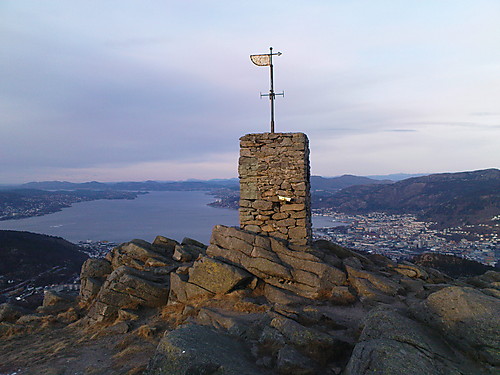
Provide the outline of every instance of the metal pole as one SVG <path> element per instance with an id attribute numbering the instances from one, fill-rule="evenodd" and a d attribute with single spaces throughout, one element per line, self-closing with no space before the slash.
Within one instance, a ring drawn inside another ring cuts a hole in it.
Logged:
<path id="1" fill-rule="evenodd" d="M 274 55 L 280 56 L 282 52 L 273 53 L 273 49 L 274 48 L 270 47 L 270 53 L 268 54 L 250 55 L 250 59 L 255 65 L 262 66 L 270 66 L 270 89 L 268 94 L 260 94 L 261 97 L 265 96 L 269 96 L 271 108 L 271 133 L 274 133 L 275 129 L 275 123 L 274 119 L 275 115 L 274 106 L 275 96 L 284 96 L 284 92 L 276 94 L 274 91 L 274 79 L 273 64 L 272 59 Z"/>
<path id="2" fill-rule="evenodd" d="M 271 133 L 274 133 L 275 128 L 274 119 L 274 100 L 275 98 L 273 80 L 273 74 L 272 51 L 272 47 L 270 47 L 270 93 L 269 95 L 271 103 Z"/>

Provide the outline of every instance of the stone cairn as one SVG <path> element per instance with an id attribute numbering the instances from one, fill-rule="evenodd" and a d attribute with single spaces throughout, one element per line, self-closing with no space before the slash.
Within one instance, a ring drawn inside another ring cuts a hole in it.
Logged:
<path id="1" fill-rule="evenodd" d="M 310 174 L 308 137 L 302 133 L 260 133 L 258 134 L 248 134 L 240 138 L 239 176 L 240 180 L 240 227 L 245 230 L 286 240 L 291 244 L 300 245 L 310 245 L 312 234 L 310 199 Z"/>

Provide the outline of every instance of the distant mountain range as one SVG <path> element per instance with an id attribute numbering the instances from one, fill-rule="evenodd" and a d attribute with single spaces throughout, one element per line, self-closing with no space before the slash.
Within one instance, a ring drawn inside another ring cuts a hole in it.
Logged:
<path id="1" fill-rule="evenodd" d="M 200 180 L 193 179 L 182 181 L 157 181 L 123 182 L 112 182 L 106 183 L 94 181 L 81 183 L 74 183 L 66 181 L 53 181 L 33 182 L 17 185 L 1 185 L 0 190 L 25 189 L 48 190 L 56 191 L 59 190 L 116 190 L 147 191 L 169 191 L 202 190 L 210 190 L 223 188 L 236 190 L 239 189 L 239 178 L 233 178 L 231 179 L 222 179 Z M 383 176 L 376 176 L 373 178 L 351 175 L 344 175 L 336 177 L 330 177 L 312 176 L 311 181 L 312 191 L 337 191 L 344 188 L 355 185 L 380 184 L 394 183 L 403 174 L 397 174 L 394 179 L 383 178 Z"/>
<path id="2" fill-rule="evenodd" d="M 398 181 L 406 179 L 415 177 L 419 177 L 427 175 L 429 175 L 429 173 L 417 173 L 413 174 L 401 173 L 395 173 L 397 174 L 379 175 L 371 175 L 365 176 L 371 179 L 382 180 L 387 180 Z"/>
<path id="3" fill-rule="evenodd" d="M 483 170 L 468 172 L 436 174 L 420 177 L 411 178 L 390 184 L 378 184 L 351 186 L 329 194 L 313 195 L 313 206 L 318 208 L 325 207 L 332 208 L 340 212 L 351 213 L 364 213 L 377 211 L 391 213 L 407 213 L 414 214 L 423 219 L 434 221 L 441 225 L 448 226 L 483 223 L 500 214 L 500 170 L 496 169 Z"/>
<path id="4" fill-rule="evenodd" d="M 327 178 L 319 176 L 311 176 L 311 188 L 312 192 L 319 192 L 324 191 L 331 192 L 340 190 L 351 186 L 360 185 L 371 185 L 390 184 L 395 181 L 389 180 L 378 180 L 366 177 L 351 175 L 342 175 L 344 176 L 337 177 Z"/>
<path id="5" fill-rule="evenodd" d="M 200 190 L 207 190 L 216 189 L 221 187 L 232 188 L 230 187 L 239 188 L 239 179 L 215 179 L 206 181 L 198 180 L 177 181 L 169 182 L 152 181 L 132 182 L 117 182 L 105 183 L 94 181 L 82 183 L 75 183 L 64 181 L 55 181 L 33 182 L 12 186 L 3 186 L 3 190 L 10 189 L 26 189 L 49 190 L 104 190 L 137 191 L 167 191 Z"/>
<path id="6" fill-rule="evenodd" d="M 64 181 L 55 181 L 31 182 L 20 185 L 10 186 L 10 188 L 21 189 L 52 190 L 120 190 L 143 191 L 161 191 L 194 190 L 210 190 L 224 188 L 235 189 L 239 189 L 239 180 L 236 178 L 232 179 L 202 180 L 193 180 L 166 182 L 154 181 L 130 182 L 120 182 L 104 183 L 95 181 L 82 183 L 75 183 Z M 344 175 L 339 177 L 326 178 L 319 176 L 311 176 L 312 191 L 337 191 L 344 188 L 355 185 L 376 184 L 385 184 L 394 182 L 390 180 L 378 180 L 365 177 L 350 175 Z"/>

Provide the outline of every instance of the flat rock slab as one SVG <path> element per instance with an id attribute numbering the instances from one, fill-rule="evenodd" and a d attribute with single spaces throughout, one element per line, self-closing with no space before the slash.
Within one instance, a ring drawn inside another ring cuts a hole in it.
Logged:
<path id="1" fill-rule="evenodd" d="M 199 286 L 216 294 L 219 293 L 226 293 L 230 291 L 238 285 L 249 280 L 253 277 L 250 273 L 238 267 L 213 259 L 207 257 L 203 257 L 199 261 L 195 262 L 193 266 L 189 271 L 189 282 Z"/>
<path id="2" fill-rule="evenodd" d="M 115 269 L 123 265 L 141 270 L 145 270 L 147 267 L 146 263 L 149 261 L 150 265 L 155 264 L 151 260 L 156 260 L 161 266 L 169 264 L 172 261 L 164 255 L 164 249 L 158 246 L 154 246 L 148 242 L 143 240 L 135 239 L 132 241 L 122 244 L 115 248 L 107 255 L 107 259 L 111 262 L 112 268 Z"/>
<path id="3" fill-rule="evenodd" d="M 432 360 L 424 355 L 419 349 L 408 344 L 390 340 L 382 339 L 370 340 L 356 345 L 348 365 L 345 371 L 345 375 L 376 375 L 380 374 L 403 375 L 413 374 L 432 375 L 462 375 L 462 372 L 443 372 L 436 368 Z"/>
<path id="4" fill-rule="evenodd" d="M 385 308 L 376 308 L 369 313 L 365 320 L 365 326 L 360 337 L 360 341 L 355 347 L 345 371 L 345 375 L 364 375 L 387 374 L 399 375 L 414 374 L 437 375 L 474 375 L 489 374 L 479 365 L 471 362 L 453 349 L 430 329 L 408 318 L 393 310 Z"/>
<path id="5" fill-rule="evenodd" d="M 195 284 L 190 283 L 187 279 L 188 279 L 187 275 L 183 275 L 175 273 L 170 273 L 170 291 L 168 301 L 170 303 L 179 301 L 184 303 L 191 299 L 196 298 L 200 298 L 204 299 L 212 297 L 214 294 L 208 290 Z"/>
<path id="6" fill-rule="evenodd" d="M 357 293 L 361 298 L 368 299 L 384 300 L 384 296 L 388 296 L 395 297 L 403 288 L 398 284 L 388 278 L 373 272 L 363 270 L 359 270 L 349 266 L 345 265 L 348 276 L 349 283 L 353 286 Z"/>
<path id="7" fill-rule="evenodd" d="M 266 375 L 270 373 L 256 366 L 250 356 L 250 350 L 240 342 L 210 328 L 205 326 L 195 325 L 187 325 L 166 333 L 158 346 L 155 354 L 152 358 L 144 375 L 191 375 L 195 374 L 214 375 Z"/>
<path id="8" fill-rule="evenodd" d="M 424 303 L 427 315 L 425 319 L 432 325 L 436 327 L 451 338 L 460 346 L 493 365 L 500 365 L 500 299 L 485 294 L 472 288 L 454 286 L 445 288 L 430 295 Z"/>

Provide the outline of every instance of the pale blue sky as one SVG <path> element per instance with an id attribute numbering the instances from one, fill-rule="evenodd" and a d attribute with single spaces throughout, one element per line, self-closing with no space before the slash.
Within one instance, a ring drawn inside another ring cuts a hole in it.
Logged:
<path id="1" fill-rule="evenodd" d="M 268 100 L 259 98 L 259 93 L 268 91 L 268 68 L 253 66 L 247 55 L 267 52 L 270 45 L 284 54 L 275 59 L 276 91 L 285 90 L 285 98 L 276 98 L 276 131 L 302 131 L 310 137 L 312 173 L 323 176 L 459 171 L 500 166 L 500 0 L 345 1 L 186 1 L 2 0 L 0 4 L 0 183 L 58 179 L 71 181 L 164 180 L 237 177 L 238 138 L 245 133 L 269 131 Z"/>

